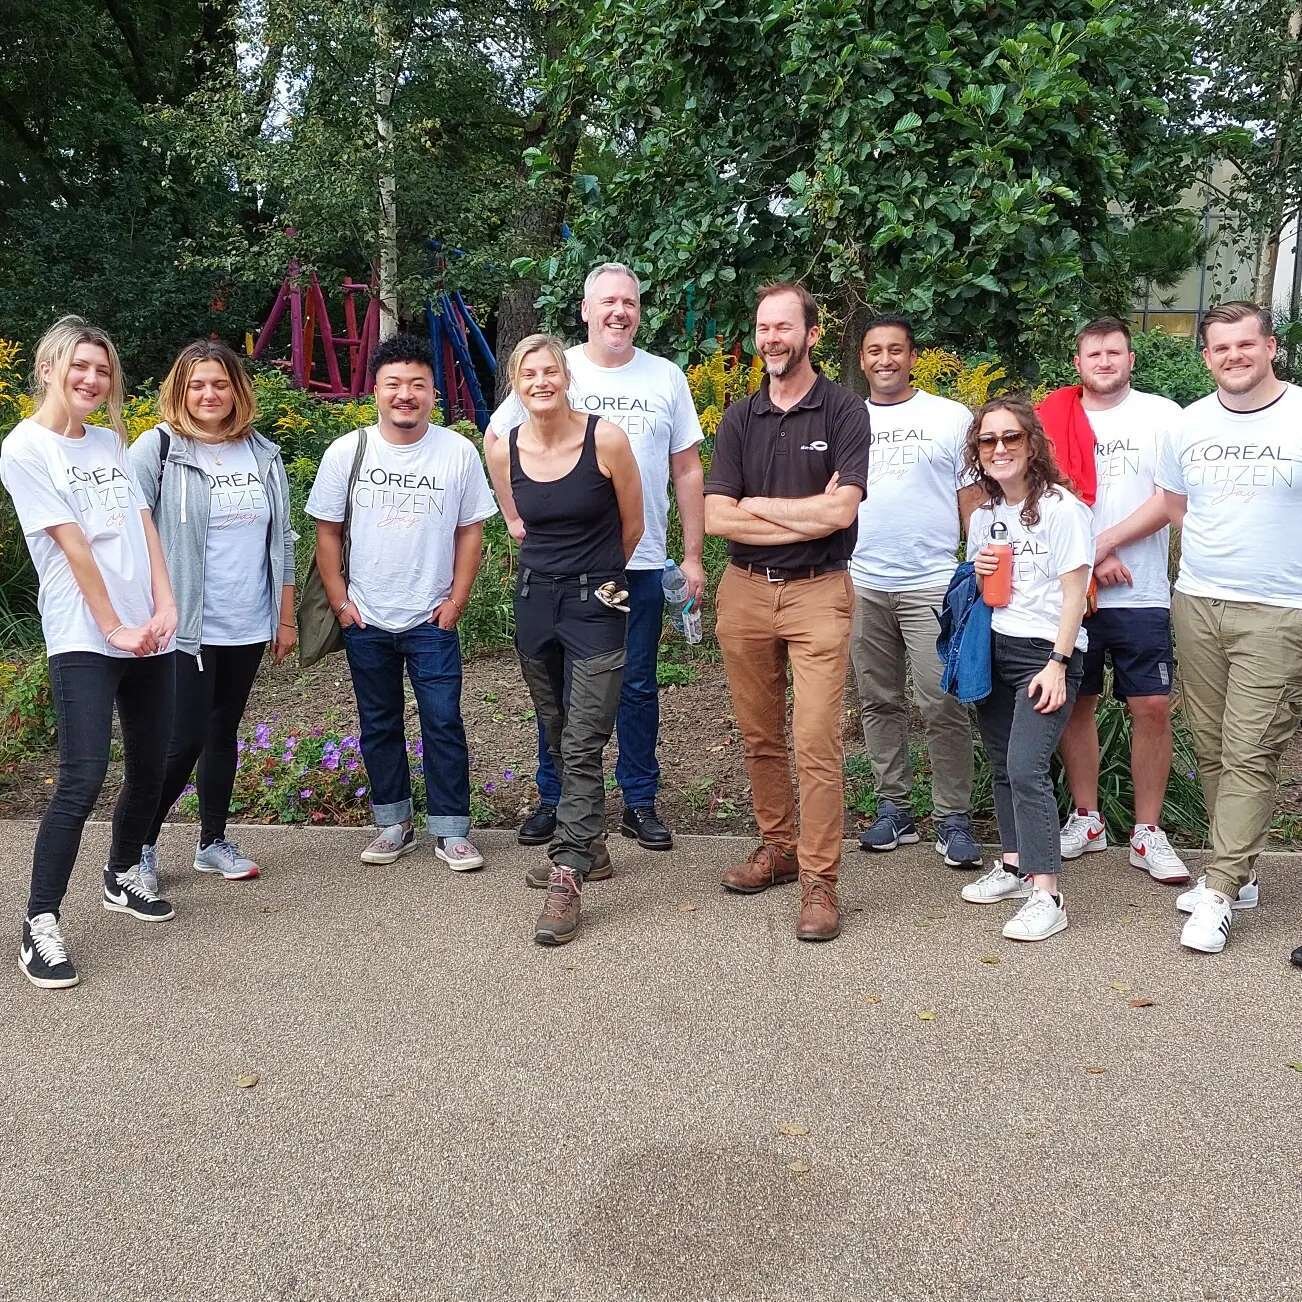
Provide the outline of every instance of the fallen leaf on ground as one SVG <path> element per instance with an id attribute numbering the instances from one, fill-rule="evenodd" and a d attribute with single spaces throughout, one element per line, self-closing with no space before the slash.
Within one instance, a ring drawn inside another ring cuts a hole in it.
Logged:
<path id="1" fill-rule="evenodd" d="M 796 1161 L 789 1164 L 788 1168 L 792 1173 L 799 1174 L 804 1174 L 809 1173 L 812 1168 L 809 1163 L 802 1161 Z"/>
<path id="2" fill-rule="evenodd" d="M 698 906 L 695 902 L 689 901 L 683 901 L 678 906 L 678 911 L 686 913 L 696 911 Z"/>
<path id="3" fill-rule="evenodd" d="M 1138 996 L 1128 1001 L 1128 1006 L 1137 1009 L 1155 1006 L 1155 1000 L 1146 996 Z"/>
<path id="4" fill-rule="evenodd" d="M 979 956 L 979 962 L 988 965 L 999 965 L 1002 960 L 1001 956 L 997 954 L 987 954 Z"/>
<path id="5" fill-rule="evenodd" d="M 865 996 L 864 1001 L 867 1004 L 871 1005 L 880 1004 L 882 1000 L 880 995 L 872 994 Z"/>
<path id="6" fill-rule="evenodd" d="M 1302 1062 L 1290 1062 L 1285 1065 L 1290 1069 L 1302 1073 Z"/>
<path id="7" fill-rule="evenodd" d="M 1087 1065 L 1085 1068 L 1086 1073 L 1092 1075 L 1101 1075 L 1105 1073 L 1106 1069 L 1105 1067 L 1097 1065 Z"/>
<path id="8" fill-rule="evenodd" d="M 247 1089 L 254 1087 L 260 1082 L 260 1074 L 256 1072 L 251 1072 L 237 1077 L 235 1083 L 238 1088 Z"/>
<path id="9" fill-rule="evenodd" d="M 790 1137 L 795 1137 L 806 1136 L 810 1134 L 809 1128 L 801 1123 L 795 1122 L 783 1122 L 778 1125 L 776 1129 L 779 1134 Z"/>
<path id="10" fill-rule="evenodd" d="M 936 1017 L 935 1012 L 930 1010 L 922 1010 L 917 1013 L 918 1019 L 924 1021 L 934 1021 Z"/>
<path id="11" fill-rule="evenodd" d="M 1109 984 L 1111 989 L 1119 993 L 1125 993 L 1129 991 L 1131 987 L 1125 982 L 1113 980 Z"/>

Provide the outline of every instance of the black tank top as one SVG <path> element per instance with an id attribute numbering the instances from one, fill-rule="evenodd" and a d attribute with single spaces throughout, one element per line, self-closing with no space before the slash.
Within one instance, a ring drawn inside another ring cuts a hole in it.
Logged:
<path id="1" fill-rule="evenodd" d="M 595 432 L 598 416 L 589 415 L 581 452 L 573 470 L 559 479 L 545 482 L 533 480 L 522 470 L 517 447 L 518 425 L 509 434 L 511 486 L 516 508 L 527 532 L 521 550 L 521 565 L 544 575 L 609 575 L 625 570 L 620 512 L 612 480 L 602 474 L 597 460 Z"/>

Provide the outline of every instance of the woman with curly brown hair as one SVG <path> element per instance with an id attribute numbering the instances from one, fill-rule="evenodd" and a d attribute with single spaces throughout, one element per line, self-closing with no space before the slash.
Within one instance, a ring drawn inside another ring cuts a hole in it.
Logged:
<path id="1" fill-rule="evenodd" d="M 992 530 L 1012 547 L 1011 597 L 992 613 L 992 692 L 977 705 L 979 725 L 992 770 L 995 803 L 1003 851 L 1002 860 L 961 892 L 967 902 L 986 904 L 1015 899 L 1025 902 L 1003 928 L 1004 938 L 1023 941 L 1044 940 L 1067 927 L 1067 918 L 1057 879 L 1061 867 L 1057 808 L 1048 768 L 1078 693 L 1087 639 L 1081 625 L 1094 550 L 1090 510 L 1069 491 L 1055 463 L 1050 443 L 1030 404 L 1019 396 L 991 399 L 976 414 L 966 437 L 965 464 L 988 499 L 973 512 L 968 529 L 968 552 L 981 585 L 997 570 L 999 553 L 990 545 Z"/>

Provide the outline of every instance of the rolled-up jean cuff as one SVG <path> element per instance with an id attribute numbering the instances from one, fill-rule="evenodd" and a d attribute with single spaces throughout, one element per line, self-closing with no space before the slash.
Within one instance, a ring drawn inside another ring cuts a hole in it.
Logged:
<path id="1" fill-rule="evenodd" d="M 380 828 L 392 826 L 409 821 L 412 817 L 412 801 L 408 799 L 384 805 L 372 804 L 373 815 L 376 826 Z"/>
<path id="2" fill-rule="evenodd" d="M 426 825 L 428 833 L 439 837 L 466 837 L 470 830 L 470 818 L 466 816 L 427 816 Z"/>

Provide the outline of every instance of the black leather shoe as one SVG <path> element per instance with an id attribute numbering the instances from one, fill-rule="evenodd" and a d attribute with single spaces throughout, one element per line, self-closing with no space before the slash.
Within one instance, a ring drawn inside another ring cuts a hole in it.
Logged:
<path id="1" fill-rule="evenodd" d="M 621 833 L 626 837 L 635 838 L 641 847 L 655 851 L 668 851 L 672 849 L 673 843 L 671 831 L 659 818 L 653 805 L 639 808 L 625 807 L 620 826 Z"/>
<path id="2" fill-rule="evenodd" d="M 528 846 L 548 844 L 555 834 L 557 822 L 557 811 L 556 806 L 541 803 L 529 816 L 518 830 L 517 839 L 519 844 Z"/>
<path id="3" fill-rule="evenodd" d="M 1291 959 L 1292 964 L 1301 968 L 1302 968 L 1302 946 L 1300 946 L 1292 952 Z"/>

